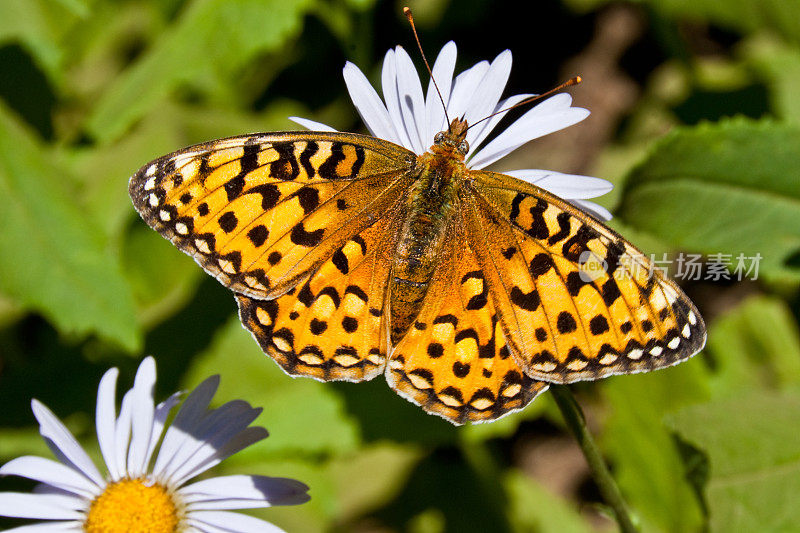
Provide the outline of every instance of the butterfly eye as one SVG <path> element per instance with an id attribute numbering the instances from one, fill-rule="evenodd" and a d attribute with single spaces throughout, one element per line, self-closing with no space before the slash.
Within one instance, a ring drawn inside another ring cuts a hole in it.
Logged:
<path id="1" fill-rule="evenodd" d="M 437 133 L 436 133 L 434 137 L 434 141 L 435 143 L 439 143 L 443 141 L 445 136 L 445 132 L 441 131 Z"/>
<path id="2" fill-rule="evenodd" d="M 469 146 L 468 142 L 465 140 L 458 145 L 458 151 L 466 155 L 469 150 Z"/>

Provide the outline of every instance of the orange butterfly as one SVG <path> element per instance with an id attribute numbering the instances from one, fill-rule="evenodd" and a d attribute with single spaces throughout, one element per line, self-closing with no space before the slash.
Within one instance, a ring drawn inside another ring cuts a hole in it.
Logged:
<path id="1" fill-rule="evenodd" d="M 499 102 L 512 60 L 506 51 L 492 63 L 480 63 L 452 80 L 456 46 L 449 42 L 436 61 L 432 73 L 441 83 L 444 106 L 434 102 L 431 86 L 425 99 L 411 60 L 401 48 L 390 50 L 383 67 L 386 107 L 358 69 L 348 62 L 344 76 L 357 107 L 374 136 L 335 132 L 323 125 L 298 118 L 298 123 L 329 131 L 251 134 L 203 143 L 154 160 L 131 177 L 129 192 L 141 217 L 235 293 L 242 321 L 263 348 L 287 373 L 327 380 L 367 381 L 382 373 L 398 394 L 455 423 L 492 420 L 525 406 L 550 383 L 564 383 L 656 369 L 681 362 L 702 349 L 707 335 L 702 319 L 690 300 L 637 249 L 596 218 L 611 215 L 583 199 L 608 190 L 604 180 L 537 170 L 514 171 L 531 182 L 482 169 L 529 140 L 582 120 L 589 112 L 571 106 L 569 96 L 561 93 L 540 103 L 478 151 L 469 147 L 481 145 L 509 106 L 527 98 L 522 94 Z M 594 216 L 542 187 L 560 192 Z M 428 151 L 423 143 L 428 134 L 434 142 Z M 459 117 L 447 124 L 446 114 Z"/>

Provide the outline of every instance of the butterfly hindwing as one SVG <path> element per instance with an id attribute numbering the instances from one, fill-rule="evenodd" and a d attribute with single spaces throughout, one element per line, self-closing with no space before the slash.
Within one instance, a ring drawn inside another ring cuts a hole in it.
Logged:
<path id="1" fill-rule="evenodd" d="M 505 331 L 517 359 L 528 375 L 546 381 L 562 383 L 599 378 L 607 375 L 645 371 L 675 364 L 688 358 L 699 350 L 705 342 L 705 329 L 699 314 L 691 302 L 676 285 L 653 266 L 644 254 L 597 220 L 544 190 L 501 174 L 472 171 L 473 184 L 465 188 L 461 194 L 468 235 L 485 273 Z"/>
<path id="2" fill-rule="evenodd" d="M 466 237 L 460 220 L 454 220 L 448 229 L 446 242 L 450 243 L 442 253 L 416 321 L 393 350 L 386 372 L 389 384 L 400 394 L 429 411 L 457 423 L 488 421 L 522 408 L 547 388 L 546 383 L 533 380 L 523 372 L 511 354 L 480 267 Z"/>
<path id="3" fill-rule="evenodd" d="M 379 218 L 404 190 L 415 158 L 412 153 L 398 146 L 357 134 L 290 132 L 246 135 L 199 144 L 160 158 L 140 169 L 130 180 L 129 191 L 136 208 L 147 223 L 196 260 L 208 272 L 234 291 L 257 298 L 274 297 L 287 291 L 312 270 L 318 267 L 350 238 Z"/>
<path id="4" fill-rule="evenodd" d="M 388 347 L 385 302 L 393 252 L 397 237 L 397 208 L 368 228 L 353 236 L 307 279 L 284 295 L 272 300 L 260 300 L 237 294 L 241 321 L 267 353 L 289 374 L 310 376 L 323 381 L 334 380 L 362 381 L 371 379 L 383 371 Z"/>

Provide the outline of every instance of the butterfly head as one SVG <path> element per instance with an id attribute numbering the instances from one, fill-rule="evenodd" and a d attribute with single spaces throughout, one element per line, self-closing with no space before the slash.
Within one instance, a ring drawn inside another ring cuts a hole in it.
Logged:
<path id="1" fill-rule="evenodd" d="M 434 138 L 434 145 L 431 149 L 436 152 L 446 152 L 458 154 L 461 158 L 465 157 L 469 150 L 469 145 L 466 140 L 466 136 L 468 128 L 467 121 L 457 118 L 450 123 L 448 130 L 437 133 Z"/>

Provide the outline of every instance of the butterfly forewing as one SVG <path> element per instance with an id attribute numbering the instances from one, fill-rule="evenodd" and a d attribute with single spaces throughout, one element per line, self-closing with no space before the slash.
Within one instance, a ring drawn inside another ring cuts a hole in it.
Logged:
<path id="1" fill-rule="evenodd" d="M 382 216 L 408 186 L 402 182 L 414 162 L 414 155 L 398 146 L 361 135 L 330 133 L 274 133 L 247 135 L 200 144 L 163 157 L 143 167 L 130 180 L 129 191 L 136 208 L 146 222 L 199 262 L 207 271 L 236 292 L 259 298 L 274 297 L 287 291 L 327 259 L 351 237 Z"/>
<path id="2" fill-rule="evenodd" d="M 482 270 L 464 232 L 463 222 L 458 218 L 453 220 L 447 234 L 448 245 L 443 252 L 416 321 L 392 352 L 386 375 L 390 386 L 428 411 L 458 423 L 492 420 L 523 407 L 547 388 L 546 383 L 533 380 L 524 373 L 510 351 Z"/>
<path id="3" fill-rule="evenodd" d="M 643 371 L 676 364 L 697 352 L 705 343 L 705 329 L 697 311 L 680 289 L 651 264 L 644 254 L 592 217 L 539 188 L 500 174 L 473 171 L 469 174 L 475 181 L 462 192 L 467 232 L 485 273 L 513 352 L 522 367 L 531 376 L 551 382 L 570 382 L 615 374 Z"/>

